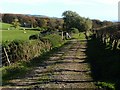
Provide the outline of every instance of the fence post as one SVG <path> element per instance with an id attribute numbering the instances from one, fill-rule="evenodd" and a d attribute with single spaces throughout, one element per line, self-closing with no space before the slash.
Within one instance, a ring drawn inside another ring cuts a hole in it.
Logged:
<path id="1" fill-rule="evenodd" d="M 9 60 L 7 52 L 5 48 L 4 47 L 4 51 L 7 58 L 7 60 L 9 64 L 10 65 L 11 65 L 10 60 Z"/>
<path id="2" fill-rule="evenodd" d="M 62 32 L 62 41 L 64 39 L 63 30 Z"/>

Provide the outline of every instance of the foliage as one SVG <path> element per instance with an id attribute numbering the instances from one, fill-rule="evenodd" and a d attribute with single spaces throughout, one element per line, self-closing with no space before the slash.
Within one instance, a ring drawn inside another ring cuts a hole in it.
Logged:
<path id="1" fill-rule="evenodd" d="M 54 18 L 42 17 L 38 17 L 30 15 L 16 14 L 2 14 L 1 17 L 2 15 L 2 20 L 5 24 L 6 23 L 12 24 L 13 20 L 17 18 L 19 22 L 21 25 L 21 27 L 25 27 L 32 28 L 40 27 L 45 29 L 49 29 L 48 28 L 52 30 L 61 29 L 63 25 L 63 19 L 58 18 Z"/>
<path id="2" fill-rule="evenodd" d="M 64 43 L 66 44 L 63 43 L 62 45 L 57 48 L 55 48 L 51 50 L 48 52 L 42 52 L 40 56 L 32 58 L 30 61 L 24 61 L 22 60 L 18 62 L 13 64 L 10 66 L 5 66 L 1 68 L 0 67 L 0 72 L 4 72 L 2 74 L 2 79 L 3 79 L 2 83 L 3 85 L 8 84 L 9 84 L 9 80 L 13 79 L 14 78 L 20 78 L 24 76 L 24 75 L 28 73 L 35 68 L 32 68 L 38 65 L 48 59 L 51 54 L 56 52 L 57 51 L 62 47 L 67 44 L 69 43 Z"/>
<path id="3" fill-rule="evenodd" d="M 82 18 L 75 12 L 69 11 L 65 11 L 64 13 L 63 11 L 62 17 L 63 15 L 64 23 L 64 27 L 69 33 L 70 31 L 70 29 L 72 28 L 76 28 L 80 29 L 78 28 L 80 25 L 80 20 L 78 19 Z"/>
<path id="4" fill-rule="evenodd" d="M 4 23 L 8 23 L 11 24 L 16 17 L 16 15 L 14 14 L 2 14 L 2 20 Z"/>
<path id="5" fill-rule="evenodd" d="M 49 40 L 51 43 L 53 48 L 58 46 L 62 44 L 63 41 L 62 40 L 61 36 L 56 34 L 49 34 L 51 35 L 47 35 L 45 38 Z"/>
<path id="6" fill-rule="evenodd" d="M 54 19 L 49 19 L 48 24 L 48 28 L 51 30 L 55 30 L 56 28 L 56 20 Z"/>
<path id="7" fill-rule="evenodd" d="M 113 51 L 104 45 L 99 39 L 93 38 L 92 39 L 88 41 L 87 48 L 88 46 L 86 53 L 88 57 L 88 59 L 87 59 L 90 63 L 91 65 L 92 75 L 94 79 L 95 80 L 99 82 L 107 82 L 105 83 L 107 84 L 103 83 L 99 85 L 103 85 L 103 87 L 113 87 L 119 90 L 120 89 L 119 85 L 120 87 L 120 72 L 119 68 L 120 64 L 120 52 L 119 50 Z"/>
<path id="8" fill-rule="evenodd" d="M 13 27 L 15 27 L 15 29 L 19 29 L 20 25 L 19 21 L 16 17 L 12 23 Z"/>
<path id="9" fill-rule="evenodd" d="M 83 39 L 85 39 L 85 36 L 83 32 L 79 32 L 81 33 L 72 34 L 72 38 L 80 40 Z"/>
<path id="10" fill-rule="evenodd" d="M 75 12 L 71 11 L 65 11 L 64 13 L 63 11 L 62 17 L 63 15 L 64 23 L 64 27 L 69 33 L 71 28 L 76 28 L 81 32 L 82 31 L 86 31 L 91 29 L 92 27 L 92 21 L 91 20 L 87 18 L 87 19 L 83 17 L 79 16 L 80 15 Z"/>
<path id="11" fill-rule="evenodd" d="M 38 26 L 43 28 L 47 27 L 47 19 L 40 18 L 36 18 L 37 24 Z"/>
<path id="12" fill-rule="evenodd" d="M 79 33 L 79 30 L 76 28 L 71 28 L 71 33 L 75 33 L 75 34 Z"/>
<path id="13" fill-rule="evenodd" d="M 26 60 L 30 59 L 35 56 L 39 54 L 40 52 L 41 54 L 41 50 L 44 49 L 43 51 L 46 50 L 46 51 L 50 49 L 58 46 L 62 44 L 63 41 L 62 40 L 60 35 L 54 34 L 47 35 L 44 37 L 42 37 L 37 34 L 36 35 L 32 35 L 28 38 L 31 39 L 37 39 L 35 40 L 28 41 L 14 40 L 10 42 L 10 41 L 3 42 L 2 46 L 3 44 L 3 48 L 4 47 L 9 50 L 8 54 L 11 58 L 10 59 L 12 63 L 13 61 L 13 63 L 17 61 L 22 59 Z M 3 63 L 7 62 L 3 60 Z"/>
<path id="14" fill-rule="evenodd" d="M 86 31 L 90 31 L 88 30 L 92 29 L 92 21 L 88 18 L 84 21 L 83 25 L 84 23 L 84 28 Z"/>
<path id="15" fill-rule="evenodd" d="M 113 24 L 113 22 L 109 21 L 103 21 L 103 22 L 99 20 L 95 19 L 92 20 L 93 24 L 93 28 L 95 28 L 93 29 L 102 27 L 107 26 L 112 26 Z"/>
<path id="16" fill-rule="evenodd" d="M 5 81 L 9 79 L 9 80 L 13 78 L 18 77 L 18 75 L 22 75 L 21 76 L 27 72 L 29 70 L 27 65 L 23 64 L 15 63 L 17 64 L 11 65 L 13 66 L 8 66 L 1 68 L 2 72 L 3 85 L 4 83 L 5 85 Z"/>
<path id="17" fill-rule="evenodd" d="M 4 48 L 6 48 L 7 52 L 7 53 L 12 64 L 13 63 L 14 63 L 20 60 L 29 60 L 36 56 L 40 55 L 43 51 L 46 51 L 50 50 L 51 46 L 52 45 L 48 42 L 44 42 L 39 40 L 23 41 L 19 40 L 14 40 L 14 41 L 7 43 L 3 43 L 2 50 Z M 3 65 L 7 64 L 7 62 L 5 58 L 1 60 L 4 60 L 2 61 Z"/>
<path id="18" fill-rule="evenodd" d="M 115 90 L 115 85 L 111 83 L 102 82 L 98 82 L 97 84 L 98 88 L 102 88 L 107 89 Z"/>
<path id="19" fill-rule="evenodd" d="M 49 18 L 49 17 L 36 17 L 36 16 L 32 16 L 32 15 L 23 15 L 23 14 L 3 14 L 1 15 L 2 16 L 2 20 L 4 23 L 9 23 L 9 24 L 12 24 L 13 21 L 16 17 L 19 21 L 20 24 L 21 24 L 22 27 L 29 27 L 29 28 L 32 27 L 32 28 L 35 28 L 36 27 L 48 28 L 48 27 L 53 29 L 62 29 L 63 26 L 63 23 L 64 23 L 64 27 L 69 28 L 73 27 L 73 28 L 78 28 L 80 31 L 85 31 L 83 30 L 84 29 L 84 27 L 82 27 L 82 23 L 84 25 L 84 21 L 86 18 L 80 16 L 76 12 L 72 12 L 72 11 L 66 11 L 63 13 L 63 19 L 60 19 L 60 18 Z M 109 21 L 104 21 L 103 22 L 99 20 L 96 20 L 96 19 L 91 20 L 93 21 L 93 28 L 98 28 L 103 26 L 109 26 L 109 25 L 112 25 L 113 23 Z M 64 21 L 66 22 L 66 20 L 68 20 L 67 23 L 64 23 Z M 71 18 L 72 18 L 73 23 L 71 22 Z M 70 18 L 66 18 L 66 16 Z M 69 23 L 68 25 L 67 23 Z M 63 21 L 64 18 L 64 21 Z M 67 27 L 66 27 L 67 24 Z M 66 18 L 66 20 L 65 19 Z M 78 18 L 80 18 L 78 19 Z M 70 15 L 69 15 L 70 14 Z M 71 25 L 72 25 L 72 26 Z M 74 27 L 73 27 L 74 26 Z"/>
<path id="20" fill-rule="evenodd" d="M 29 38 L 29 40 L 38 39 L 39 39 L 39 35 L 37 34 L 33 35 L 32 34 Z"/>
<path id="21" fill-rule="evenodd" d="M 56 19 L 56 29 L 61 30 L 63 29 L 64 20 L 62 19 Z"/>
<path id="22" fill-rule="evenodd" d="M 118 24 L 113 24 L 115 25 L 104 27 L 102 27 L 98 29 L 94 29 L 93 32 L 95 34 L 95 38 L 98 38 L 102 43 L 103 41 L 104 45 L 111 46 L 109 48 L 113 49 L 114 50 L 119 49 L 119 44 L 120 46 L 119 41 L 120 37 L 120 33 L 119 29 L 118 29 L 120 25 Z"/>

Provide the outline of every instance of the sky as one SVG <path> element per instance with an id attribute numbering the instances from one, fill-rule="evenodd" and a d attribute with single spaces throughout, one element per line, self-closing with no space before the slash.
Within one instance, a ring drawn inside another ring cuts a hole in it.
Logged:
<path id="1" fill-rule="evenodd" d="M 113 21 L 117 21 L 118 19 L 118 4 L 119 0 L 0 0 L 0 13 L 7 13 L 22 14 L 43 15 L 53 17 L 57 17 L 61 18 L 64 11 L 70 10 L 78 13 L 80 16 L 92 19 L 98 19 L 103 21 L 104 20 Z"/>

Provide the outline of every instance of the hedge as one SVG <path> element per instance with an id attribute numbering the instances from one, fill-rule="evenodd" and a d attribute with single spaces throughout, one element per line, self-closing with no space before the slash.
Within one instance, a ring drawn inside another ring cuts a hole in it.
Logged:
<path id="1" fill-rule="evenodd" d="M 2 44 L 2 65 L 8 65 L 7 59 L 5 54 L 4 47 L 8 55 L 8 57 L 11 63 L 14 63 L 21 60 L 29 60 L 37 56 L 38 56 L 44 52 L 49 51 L 51 47 L 51 45 L 49 41 L 48 40 L 44 42 L 43 42 L 39 40 L 35 40 L 23 41 L 19 40 L 15 40 L 11 42 L 7 42 L 6 44 L 6 42 Z"/>
<path id="2" fill-rule="evenodd" d="M 63 42 L 60 35 L 54 34 L 49 34 L 51 35 L 47 35 L 44 37 L 40 37 L 36 39 L 32 40 L 25 41 L 19 40 L 15 40 L 11 42 L 8 41 L 7 43 L 7 41 L 2 44 L 2 65 L 5 66 L 3 65 L 7 65 L 9 64 L 6 57 L 4 49 L 4 47 L 7 52 L 8 56 L 8 57 L 10 61 L 10 63 L 14 63 L 18 61 L 29 60 L 33 59 L 35 57 L 39 56 L 45 52 L 46 52 L 53 48 L 60 46 L 62 43 Z"/>

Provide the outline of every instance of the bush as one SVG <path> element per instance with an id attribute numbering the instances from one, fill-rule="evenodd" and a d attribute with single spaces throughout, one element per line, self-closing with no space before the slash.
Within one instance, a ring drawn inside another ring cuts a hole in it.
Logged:
<path id="1" fill-rule="evenodd" d="M 24 41 L 19 40 L 15 40 L 13 41 L 8 43 L 4 43 L 2 46 L 3 55 L 1 56 L 5 57 L 5 54 L 3 48 L 5 48 L 7 52 L 9 59 L 11 63 L 14 63 L 20 60 L 29 60 L 37 56 L 38 56 L 43 53 L 43 51 L 45 52 L 49 50 L 50 50 L 51 46 L 51 45 L 47 39 L 46 42 L 45 42 L 38 40 Z M 3 58 L 2 61 L 2 65 L 7 65 L 7 61 L 6 58 Z"/>
<path id="2" fill-rule="evenodd" d="M 37 35 L 32 35 L 29 37 L 30 41 L 15 40 L 10 42 L 9 41 L 5 42 L 2 44 L 3 57 L 5 57 L 5 58 L 1 59 L 3 60 L 2 63 L 4 65 L 8 65 L 8 63 L 6 59 L 5 55 L 3 47 L 4 48 L 5 48 L 7 52 L 8 56 L 8 59 L 9 57 L 11 63 L 14 63 L 21 60 L 29 60 L 43 53 L 44 52 L 48 51 L 52 48 L 54 48 L 60 46 L 62 44 L 62 40 L 61 36 L 57 34 L 53 34 L 47 35 L 43 37 L 42 38 L 40 34 L 35 34 Z M 32 40 L 32 39 L 36 39 L 37 40 Z"/>
<path id="3" fill-rule="evenodd" d="M 62 45 L 62 39 L 60 35 L 54 34 L 49 34 L 51 35 L 47 35 L 45 38 L 49 40 L 51 42 L 52 46 L 52 48 L 59 46 L 61 43 Z"/>
<path id="4" fill-rule="evenodd" d="M 115 90 L 115 85 L 111 83 L 102 82 L 98 82 L 97 84 L 98 88 L 103 88 L 107 90 L 107 89 L 111 90 Z"/>
<path id="5" fill-rule="evenodd" d="M 79 33 L 79 30 L 76 28 L 72 28 L 71 31 L 71 33 L 75 33 L 75 34 Z"/>
<path id="6" fill-rule="evenodd" d="M 37 34 L 36 35 L 32 35 L 28 38 L 30 39 L 28 40 L 39 39 L 39 35 Z"/>

